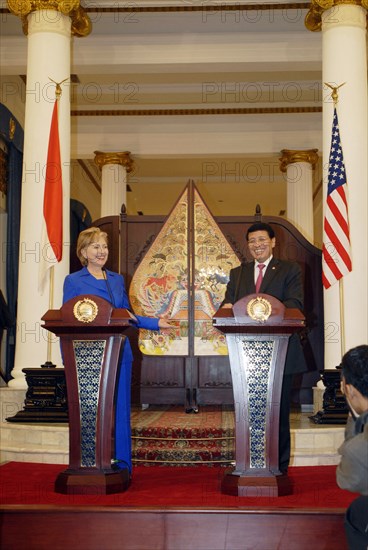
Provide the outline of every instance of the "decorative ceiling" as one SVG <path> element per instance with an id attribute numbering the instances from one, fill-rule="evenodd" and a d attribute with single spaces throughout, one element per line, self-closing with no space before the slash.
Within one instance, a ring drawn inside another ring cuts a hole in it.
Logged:
<path id="1" fill-rule="evenodd" d="M 128 177 L 129 189 L 127 203 L 128 213 L 167 214 L 184 188 L 189 178 L 193 179 L 213 215 L 252 214 L 258 202 L 266 215 L 278 215 L 286 212 L 286 179 L 278 164 L 282 149 L 322 149 L 322 103 L 329 93 L 322 85 L 321 33 L 307 31 L 304 21 L 310 4 L 303 2 L 272 2 L 256 4 L 250 2 L 177 0 L 139 0 L 135 3 L 101 0 L 82 4 L 92 23 L 92 32 L 84 38 L 73 37 L 71 66 L 72 164 L 72 196 L 86 203 L 94 217 L 98 216 L 101 176 L 94 162 L 94 151 L 130 151 L 135 166 Z M 23 33 L 20 19 L 10 13 L 1 0 L 1 75 L 3 102 L 13 99 L 5 96 L 11 88 L 18 97 L 13 102 L 19 121 L 24 117 L 27 38 Z M 316 199 L 320 190 L 321 172 L 319 164 L 315 172 L 314 191 Z"/>

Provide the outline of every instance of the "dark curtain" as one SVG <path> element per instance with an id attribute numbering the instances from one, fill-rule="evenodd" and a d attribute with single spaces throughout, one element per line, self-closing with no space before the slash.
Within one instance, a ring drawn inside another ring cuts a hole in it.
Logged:
<path id="1" fill-rule="evenodd" d="M 17 311 L 18 277 L 19 248 L 20 238 L 21 189 L 22 187 L 22 168 L 23 154 L 11 142 L 8 146 L 8 164 L 7 219 L 7 234 L 6 267 L 7 302 L 11 317 L 15 322 Z M 16 325 L 14 321 L 7 331 L 5 381 L 8 382 L 11 377 L 11 372 L 14 366 L 16 329 Z"/>
<path id="2" fill-rule="evenodd" d="M 76 255 L 76 246 L 79 233 L 84 230 L 90 227 L 92 223 L 92 219 L 90 213 L 84 204 L 75 199 L 70 199 L 70 273 L 77 271 L 81 268 L 80 262 Z"/>
<path id="3" fill-rule="evenodd" d="M 6 303 L 4 296 L 0 288 L 0 344 L 2 344 L 3 334 L 4 330 L 9 330 L 12 326 L 15 320 L 11 317 L 9 309 Z M 7 379 L 7 376 L 2 364 L 1 363 L 1 368 L 0 373 L 2 378 L 5 380 Z M 1 345 L 0 347 L 0 353 L 1 351 Z"/>
<path id="4" fill-rule="evenodd" d="M 7 163 L 7 235 L 3 242 L 4 252 L 3 257 L 6 261 L 6 303 L 8 319 L 6 346 L 6 358 L 5 369 L 1 374 L 7 383 L 11 377 L 11 372 L 14 366 L 17 304 L 18 280 L 18 272 L 20 229 L 21 196 L 24 132 L 19 123 L 8 108 L 0 103 L 0 133 L 6 144 L 8 156 Z"/>

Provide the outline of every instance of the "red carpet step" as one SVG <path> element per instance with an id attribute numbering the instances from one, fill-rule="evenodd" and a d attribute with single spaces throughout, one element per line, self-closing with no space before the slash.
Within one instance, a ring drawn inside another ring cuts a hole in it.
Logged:
<path id="1" fill-rule="evenodd" d="M 206 466 L 173 468 L 165 466 L 150 467 L 138 466 L 133 467 L 132 483 L 127 492 L 109 495 L 67 495 L 55 493 L 54 486 L 57 475 L 67 467 L 64 465 L 11 462 L 0 466 L 0 496 L 2 505 L 24 504 L 29 505 L 63 505 L 108 506 L 161 506 L 240 508 L 258 508 L 295 510 L 306 509 L 322 510 L 326 509 L 343 512 L 357 495 L 340 489 L 336 483 L 336 466 L 302 467 L 291 467 L 288 474 L 293 488 L 293 494 L 279 497 L 240 497 L 221 494 L 221 482 L 224 472 L 223 468 Z"/>
<path id="2" fill-rule="evenodd" d="M 308 550 L 347 550 L 343 525 L 344 511 L 356 495 L 337 488 L 334 466 L 290 468 L 290 476 L 294 494 L 282 497 L 236 497 L 222 494 L 220 488 L 224 468 L 203 466 L 192 467 L 134 466 L 132 484 L 126 493 L 110 495 L 62 495 L 54 492 L 54 483 L 58 473 L 65 469 L 65 465 L 10 462 L 0 467 L 1 506 L 0 519 L 2 525 L 0 546 L 7 550 L 64 550 L 68 548 L 82 550 Z"/>

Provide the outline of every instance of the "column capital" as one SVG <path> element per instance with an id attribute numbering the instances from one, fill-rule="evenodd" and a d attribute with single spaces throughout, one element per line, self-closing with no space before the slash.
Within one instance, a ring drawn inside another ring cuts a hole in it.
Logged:
<path id="1" fill-rule="evenodd" d="M 318 32 L 322 30 L 322 14 L 327 11 L 336 6 L 344 5 L 359 6 L 363 8 L 368 9 L 368 0 L 311 0 L 311 5 L 309 10 L 305 18 L 305 25 L 307 29 L 314 32 Z"/>
<path id="2" fill-rule="evenodd" d="M 90 34 L 92 27 L 91 21 L 84 9 L 80 4 L 80 0 L 7 0 L 8 9 L 15 15 L 20 17 L 22 21 L 22 25 L 24 34 L 28 35 L 28 22 L 27 17 L 32 12 L 45 10 L 57 11 L 66 16 L 69 16 L 71 20 L 71 34 L 78 37 L 84 37 Z"/>
<path id="3" fill-rule="evenodd" d="M 284 149 L 281 151 L 282 157 L 279 158 L 280 164 L 280 170 L 285 173 L 288 165 L 300 162 L 306 162 L 311 164 L 313 169 L 314 169 L 319 157 L 318 154 L 318 149 L 302 150 L 294 150 Z"/>
<path id="4" fill-rule="evenodd" d="M 129 173 L 131 172 L 133 168 L 134 162 L 129 151 L 121 152 L 106 152 L 94 151 L 95 156 L 94 160 L 97 165 L 101 168 L 106 165 L 113 164 L 117 164 L 122 166 L 126 168 L 126 172 Z"/>

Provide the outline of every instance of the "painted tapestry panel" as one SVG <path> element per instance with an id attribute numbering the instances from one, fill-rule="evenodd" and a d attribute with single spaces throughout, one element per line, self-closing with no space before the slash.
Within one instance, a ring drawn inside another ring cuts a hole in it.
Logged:
<path id="1" fill-rule="evenodd" d="M 134 312 L 139 315 L 164 317 L 173 322 L 173 330 L 167 335 L 140 329 L 139 346 L 142 352 L 149 355 L 188 355 L 189 346 L 188 337 L 188 303 L 191 298 L 188 289 L 189 281 L 193 280 L 193 291 L 191 295 L 194 302 L 194 355 L 226 355 L 227 351 L 225 337 L 212 326 L 212 317 L 223 300 L 230 269 L 240 264 L 239 260 L 217 225 L 195 188 L 194 193 L 194 205 L 188 205 L 189 192 L 187 188 L 177 203 L 151 247 L 136 270 L 130 286 L 130 299 Z M 188 225 L 188 208 L 193 208 L 194 230 L 194 274 L 189 274 L 192 264 L 188 256 L 188 238 L 192 233 Z"/>

